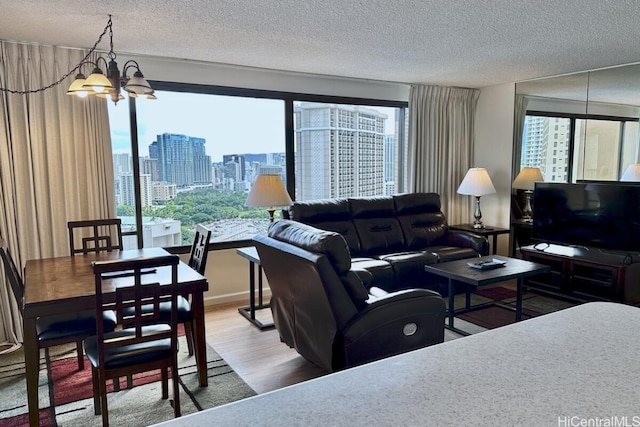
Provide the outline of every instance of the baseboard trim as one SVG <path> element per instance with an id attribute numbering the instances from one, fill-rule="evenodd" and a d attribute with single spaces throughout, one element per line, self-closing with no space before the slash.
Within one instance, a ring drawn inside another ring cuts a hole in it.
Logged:
<path id="1" fill-rule="evenodd" d="M 212 306 L 234 302 L 238 302 L 240 306 L 248 305 L 249 297 L 249 291 L 234 293 L 221 295 L 217 295 L 205 297 L 204 302 L 204 306 Z M 268 303 L 271 296 L 270 290 L 264 288 L 263 295 L 263 302 Z"/>

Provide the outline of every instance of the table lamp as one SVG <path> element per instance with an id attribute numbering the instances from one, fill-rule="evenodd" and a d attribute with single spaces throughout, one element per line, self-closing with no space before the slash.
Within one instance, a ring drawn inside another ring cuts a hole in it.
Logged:
<path id="1" fill-rule="evenodd" d="M 514 188 L 524 190 L 526 198 L 525 205 L 523 209 L 523 220 L 527 222 L 532 222 L 532 217 L 531 196 L 535 187 L 535 182 L 544 180 L 543 176 L 539 168 L 535 167 L 524 167 L 516 177 L 512 184 Z"/>
<path id="2" fill-rule="evenodd" d="M 251 207 L 266 207 L 270 217 L 270 222 L 274 222 L 274 214 L 275 210 L 274 206 L 288 206 L 292 204 L 292 200 L 286 190 L 279 175 L 273 174 L 260 174 L 256 179 L 250 190 L 244 206 Z"/>
<path id="3" fill-rule="evenodd" d="M 473 168 L 469 169 L 457 190 L 457 194 L 470 195 L 476 196 L 476 204 L 474 214 L 474 219 L 473 228 L 485 228 L 481 220 L 482 215 L 480 207 L 480 197 L 483 195 L 492 194 L 496 192 L 486 168 Z"/>

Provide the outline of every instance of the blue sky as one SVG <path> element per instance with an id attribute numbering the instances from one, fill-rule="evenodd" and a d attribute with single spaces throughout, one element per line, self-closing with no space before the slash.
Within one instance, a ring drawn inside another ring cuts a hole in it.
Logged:
<path id="1" fill-rule="evenodd" d="M 285 135 L 284 128 L 284 102 L 278 100 L 157 91 L 157 100 L 139 99 L 136 104 L 138 119 L 140 156 L 148 156 L 148 146 L 155 140 L 157 135 L 164 133 L 182 134 L 206 139 L 205 147 L 213 162 L 222 161 L 222 154 L 246 153 L 284 152 Z M 109 110 L 113 149 L 114 153 L 130 152 L 128 100 L 124 99 L 116 105 L 109 101 Z M 393 132 L 393 108 L 375 108 L 388 114 L 387 133 Z"/>

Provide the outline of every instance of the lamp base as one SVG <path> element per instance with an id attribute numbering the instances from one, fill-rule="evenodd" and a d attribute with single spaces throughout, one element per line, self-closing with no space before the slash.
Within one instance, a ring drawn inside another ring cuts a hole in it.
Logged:
<path id="1" fill-rule="evenodd" d="M 486 228 L 485 227 L 481 221 L 482 215 L 480 207 L 480 196 L 475 196 L 476 200 L 476 204 L 474 213 L 474 217 L 475 219 L 473 224 L 473 228 L 478 229 Z"/>
<path id="2" fill-rule="evenodd" d="M 271 207 L 268 209 L 267 210 L 269 214 L 271 224 L 272 223 L 274 222 L 274 218 L 275 208 Z"/>
<path id="3" fill-rule="evenodd" d="M 533 222 L 532 214 L 533 214 L 531 203 L 531 197 L 533 193 L 533 191 L 529 190 L 525 190 L 525 192 L 526 200 L 525 205 L 522 211 L 523 216 L 522 219 L 525 222 Z"/>

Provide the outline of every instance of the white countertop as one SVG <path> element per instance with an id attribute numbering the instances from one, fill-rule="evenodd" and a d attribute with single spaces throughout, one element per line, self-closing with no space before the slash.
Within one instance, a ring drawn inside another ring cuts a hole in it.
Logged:
<path id="1" fill-rule="evenodd" d="M 615 424 L 575 424 L 586 419 L 618 418 L 630 425 L 640 425 L 640 308 L 613 303 L 595 302 L 586 304 L 354 368 L 166 422 L 162 426 L 328 426 L 544 426 L 611 425 Z"/>

